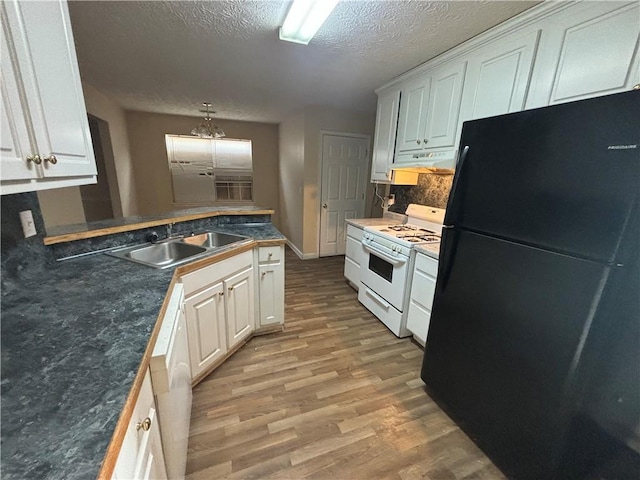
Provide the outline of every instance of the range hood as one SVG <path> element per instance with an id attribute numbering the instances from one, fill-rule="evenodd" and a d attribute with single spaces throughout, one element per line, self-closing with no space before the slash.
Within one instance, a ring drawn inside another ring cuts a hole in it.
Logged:
<path id="1" fill-rule="evenodd" d="M 409 153 L 399 154 L 395 156 L 393 164 L 390 166 L 390 170 L 395 171 L 418 173 L 423 173 L 450 174 L 454 173 L 457 157 L 455 149 L 450 151 Z"/>

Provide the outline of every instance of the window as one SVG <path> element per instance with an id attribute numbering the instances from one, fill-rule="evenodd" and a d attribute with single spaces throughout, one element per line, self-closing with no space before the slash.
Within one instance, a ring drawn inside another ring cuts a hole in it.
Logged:
<path id="1" fill-rule="evenodd" d="M 171 174 L 174 202 L 181 204 L 205 204 L 217 202 L 229 202 L 250 203 L 253 199 L 252 144 L 250 140 L 227 139 L 205 139 L 189 136 L 165 135 L 169 165 Z"/>

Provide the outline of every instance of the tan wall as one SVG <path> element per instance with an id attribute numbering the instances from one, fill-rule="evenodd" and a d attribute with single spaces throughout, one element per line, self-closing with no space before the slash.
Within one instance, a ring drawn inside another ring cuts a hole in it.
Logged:
<path id="1" fill-rule="evenodd" d="M 85 223 L 86 220 L 79 186 L 38 191 L 37 195 L 46 229 L 51 227 L 63 225 L 68 225 L 80 223 Z"/>
<path id="2" fill-rule="evenodd" d="M 130 150 L 125 111 L 115 102 L 90 85 L 83 83 L 83 88 L 87 112 L 109 123 L 109 130 L 113 152 L 114 164 L 106 161 L 107 175 L 111 186 L 114 181 L 117 185 L 117 194 L 112 194 L 112 204 L 115 217 L 137 215 L 139 211 L 137 203 L 136 186 L 134 179 L 133 159 Z"/>
<path id="3" fill-rule="evenodd" d="M 170 173 L 168 163 L 165 140 L 165 134 L 188 134 L 202 120 L 195 117 L 180 116 L 133 111 L 127 111 L 126 115 L 132 159 L 134 163 L 139 214 L 146 215 L 170 211 L 182 208 L 173 204 Z M 251 139 L 253 146 L 254 193 L 254 205 L 276 210 L 271 220 L 277 226 L 279 222 L 278 165 L 278 125 L 261 123 L 224 120 L 216 120 L 217 124 L 223 129 L 229 138 Z"/>
<path id="4" fill-rule="evenodd" d="M 280 156 L 279 161 L 280 219 L 280 230 L 301 254 L 303 243 L 303 198 L 305 158 L 304 112 L 300 112 L 280 124 L 279 134 Z"/>
<path id="5" fill-rule="evenodd" d="M 317 256 L 319 252 L 319 242 L 318 219 L 320 212 L 320 189 L 321 185 L 320 172 L 321 161 L 320 140 L 320 130 L 335 132 L 369 135 L 372 146 L 375 126 L 375 114 L 366 114 L 318 106 L 304 108 L 304 128 L 305 132 L 304 145 L 304 204 L 303 247 L 302 251 L 305 257 Z M 373 191 L 371 184 L 367 191 L 365 213 L 369 212 L 373 196 Z M 369 171 L 366 178 L 370 178 Z"/>

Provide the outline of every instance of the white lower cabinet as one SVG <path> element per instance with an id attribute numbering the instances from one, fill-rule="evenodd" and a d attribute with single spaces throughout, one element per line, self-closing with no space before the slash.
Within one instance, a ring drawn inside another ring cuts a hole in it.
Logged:
<path id="1" fill-rule="evenodd" d="M 144 378 L 132 415 L 117 458 L 112 478 L 118 480 L 128 480 L 166 479 L 167 477 L 157 415 L 149 370 L 147 369 Z"/>
<path id="2" fill-rule="evenodd" d="M 431 314 L 431 310 L 435 292 L 438 265 L 438 261 L 425 255 L 418 253 L 416 257 L 415 267 L 412 278 L 410 298 L 407 320 L 407 328 L 418 342 L 425 346 L 427 337 Z"/>
<path id="3" fill-rule="evenodd" d="M 170 479 L 183 478 L 185 474 L 191 413 L 192 395 L 190 360 L 183 299 L 183 288 L 181 284 L 175 284 L 157 337 L 150 361 L 150 367 L 153 389 L 156 398 L 162 443 L 164 453 L 167 475 Z"/>
<path id="4" fill-rule="evenodd" d="M 257 303 L 259 312 L 258 321 L 258 327 L 263 327 L 277 325 L 282 325 L 284 322 L 284 246 L 272 246 L 268 247 L 259 247 L 258 252 L 258 295 L 259 299 Z"/>
<path id="5" fill-rule="evenodd" d="M 363 229 L 349 224 L 347 228 L 346 251 L 345 258 L 344 277 L 358 290 L 360 286 L 360 272 L 361 264 L 365 261 L 366 257 L 361 241 L 363 233 Z"/>
<path id="6" fill-rule="evenodd" d="M 228 351 L 253 332 L 255 327 L 253 269 L 253 253 L 248 251 L 182 276 L 185 293 L 185 310 L 190 353 L 192 378 L 196 379 L 211 368 L 211 366 L 226 355 Z"/>
<path id="7" fill-rule="evenodd" d="M 236 274 L 224 281 L 224 285 L 226 298 L 226 319 L 227 341 L 228 349 L 231 349 L 251 334 L 255 328 L 253 274 L 253 268 L 249 267 L 243 271 Z"/>

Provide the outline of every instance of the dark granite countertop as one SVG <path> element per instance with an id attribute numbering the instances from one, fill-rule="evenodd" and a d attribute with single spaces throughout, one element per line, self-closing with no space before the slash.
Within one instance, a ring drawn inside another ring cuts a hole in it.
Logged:
<path id="1" fill-rule="evenodd" d="M 2 378 L 1 382 L 2 408 L 2 475 L 4 479 L 83 479 L 96 477 L 119 416 L 130 389 L 172 278 L 174 271 L 153 269 L 98 253 L 60 262 L 41 258 L 47 254 L 43 246 L 30 242 L 15 254 L 15 262 L 3 259 L 3 268 L 12 269 L 2 275 L 1 308 Z M 250 236 L 257 240 L 285 240 L 270 223 L 218 225 L 217 230 Z"/>

